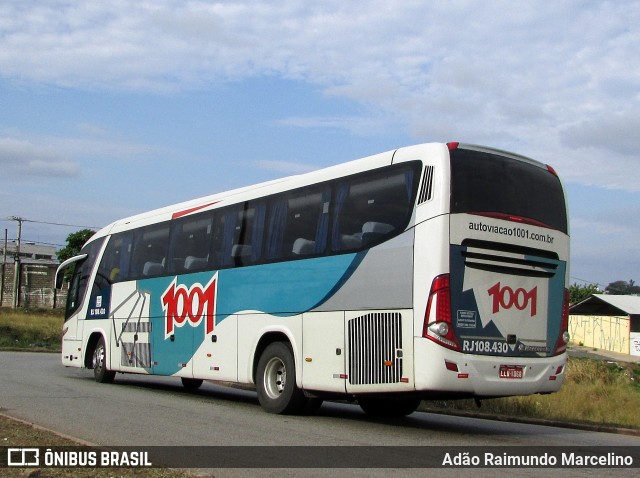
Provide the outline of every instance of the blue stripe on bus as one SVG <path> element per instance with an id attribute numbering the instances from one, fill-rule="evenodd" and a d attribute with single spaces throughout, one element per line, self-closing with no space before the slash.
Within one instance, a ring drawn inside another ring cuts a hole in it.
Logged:
<path id="1" fill-rule="evenodd" d="M 347 254 L 303 260 L 198 273 L 178 276 L 176 285 L 183 285 L 188 288 L 197 283 L 205 285 L 218 273 L 216 308 L 216 325 L 231 315 L 245 311 L 257 311 L 280 317 L 297 315 L 320 306 L 338 292 L 357 268 L 366 254 L 362 252 L 357 254 Z M 153 323 L 151 334 L 152 362 L 156 361 L 155 357 L 160 358 L 150 371 L 157 374 L 172 375 L 181 370 L 191 359 L 194 353 L 205 338 L 204 320 L 194 327 L 186 323 L 173 329 L 173 340 L 165 338 L 165 315 L 162 305 L 162 295 L 172 283 L 174 276 L 141 280 L 137 282 L 137 291 L 150 294 L 150 319 Z"/>

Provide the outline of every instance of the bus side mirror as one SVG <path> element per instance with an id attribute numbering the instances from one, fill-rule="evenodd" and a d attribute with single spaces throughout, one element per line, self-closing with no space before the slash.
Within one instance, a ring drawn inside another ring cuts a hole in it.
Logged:
<path id="1" fill-rule="evenodd" d="M 62 289 L 64 277 L 63 271 L 57 271 L 56 273 L 55 282 L 55 286 L 54 284 L 55 289 L 59 290 Z"/>
<path id="2" fill-rule="evenodd" d="M 56 272 L 55 278 L 55 282 L 54 286 L 58 290 L 62 288 L 64 280 L 64 273 L 67 268 L 71 265 L 79 261 L 86 259 L 87 254 L 81 254 L 68 259 L 60 264 Z"/>

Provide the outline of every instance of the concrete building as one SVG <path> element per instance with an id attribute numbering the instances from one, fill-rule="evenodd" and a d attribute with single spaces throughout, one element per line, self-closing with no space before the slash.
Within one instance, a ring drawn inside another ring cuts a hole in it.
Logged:
<path id="1" fill-rule="evenodd" d="M 60 298 L 53 288 L 54 275 L 59 263 L 56 256 L 56 248 L 52 246 L 40 245 L 23 241 L 20 245 L 18 292 L 18 306 L 29 308 L 51 308 L 60 306 Z M 0 306 L 15 307 L 16 296 L 14 292 L 16 267 L 16 255 L 17 245 L 15 241 L 6 242 L 6 255 L 4 242 L 0 244 Z"/>
<path id="2" fill-rule="evenodd" d="M 600 349 L 640 356 L 640 296 L 620 295 L 595 294 L 570 307 L 569 328 L 572 343 Z"/>

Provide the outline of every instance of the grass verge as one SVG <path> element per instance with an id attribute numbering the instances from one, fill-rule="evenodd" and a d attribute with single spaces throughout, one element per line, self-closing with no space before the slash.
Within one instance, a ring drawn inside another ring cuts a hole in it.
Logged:
<path id="1" fill-rule="evenodd" d="M 483 401 L 479 410 L 473 400 L 447 401 L 425 401 L 422 406 L 424 411 L 472 411 L 486 414 L 510 417 L 542 419 L 594 425 L 606 427 L 618 427 L 640 429 L 640 365 L 628 363 L 610 363 L 602 360 L 570 358 L 567 367 L 565 381 L 559 392 L 551 395 L 536 395 L 495 399 Z"/>
<path id="2" fill-rule="evenodd" d="M 114 468 L 24 468 L 12 467 L 0 469 L 1 476 L 9 478 L 24 478 L 28 477 L 51 478 L 112 478 L 116 477 L 123 478 L 185 478 L 193 476 L 187 472 L 163 468 L 146 468 L 142 469 Z M 65 438 L 43 429 L 0 415 L 0 442 L 2 446 L 16 447 L 79 446 L 73 440 Z"/>
<path id="3" fill-rule="evenodd" d="M 63 322 L 63 317 L 61 311 L 41 310 L 36 311 L 30 310 L 0 308 L 0 350 L 54 351 L 59 352 L 61 348 L 61 334 Z"/>

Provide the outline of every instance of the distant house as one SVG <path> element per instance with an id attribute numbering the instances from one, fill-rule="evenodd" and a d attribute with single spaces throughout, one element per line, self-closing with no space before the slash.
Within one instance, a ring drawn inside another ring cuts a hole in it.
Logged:
<path id="1" fill-rule="evenodd" d="M 640 356 L 640 296 L 595 294 L 570 307 L 569 330 L 571 337 L 571 342 L 594 348 L 630 354 Z"/>

